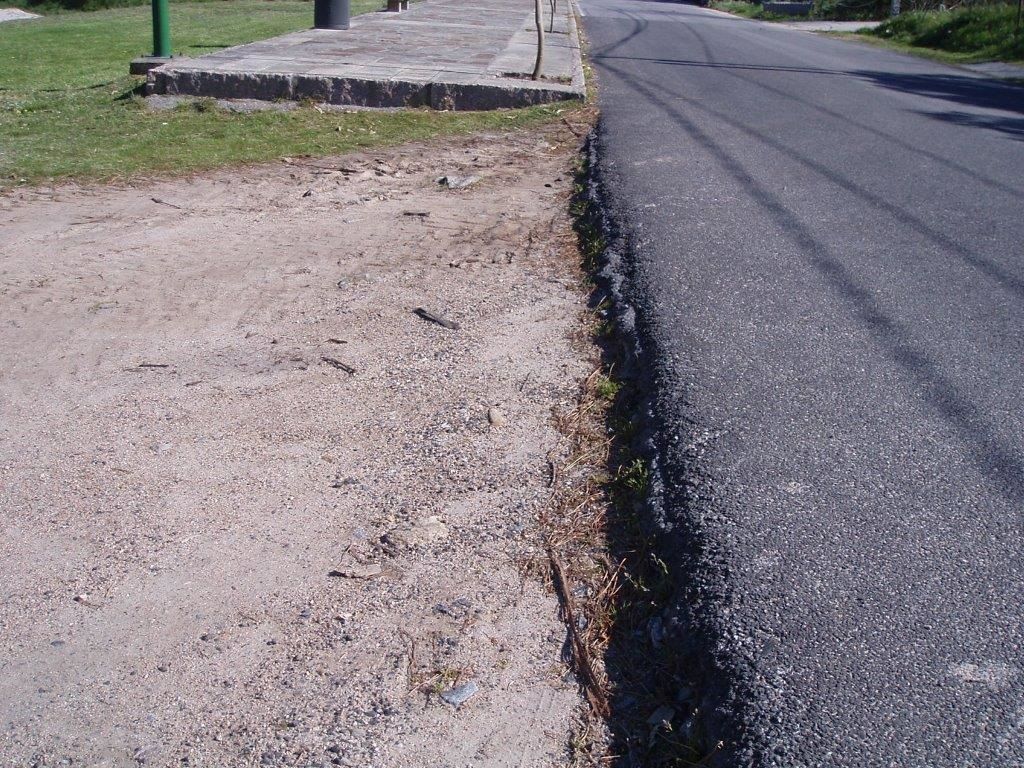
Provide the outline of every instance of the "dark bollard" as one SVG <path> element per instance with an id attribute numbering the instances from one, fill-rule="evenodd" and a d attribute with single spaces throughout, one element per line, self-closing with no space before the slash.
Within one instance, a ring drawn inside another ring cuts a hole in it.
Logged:
<path id="1" fill-rule="evenodd" d="M 350 0 L 314 0 L 314 28 L 319 29 L 330 29 L 339 30 L 349 29 L 350 23 Z"/>

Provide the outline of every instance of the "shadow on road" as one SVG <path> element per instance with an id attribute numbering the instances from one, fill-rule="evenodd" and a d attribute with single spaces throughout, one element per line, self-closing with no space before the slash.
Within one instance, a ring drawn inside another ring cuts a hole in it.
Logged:
<path id="1" fill-rule="evenodd" d="M 949 74 L 913 74 L 873 71 L 854 71 L 849 74 L 866 79 L 886 88 L 920 96 L 954 102 L 961 105 L 977 108 L 999 110 L 1024 114 L 1024 87 L 987 78 Z"/>
<path id="2" fill-rule="evenodd" d="M 924 112 L 918 113 L 931 118 L 967 127 L 982 128 L 1004 133 L 1017 140 L 1024 141 L 1024 118 L 999 117 L 978 115 L 956 111 L 949 112 Z"/>
<path id="3" fill-rule="evenodd" d="M 843 70 L 808 67 L 755 64 L 611 55 L 610 51 L 596 52 L 590 57 L 595 61 L 645 62 L 669 66 L 744 71 L 835 76 L 861 78 L 886 88 L 937 99 L 941 99 L 976 108 L 1000 110 L 1024 114 L 1024 87 L 980 77 L 957 75 L 912 75 L 877 71 Z M 628 42 L 630 38 L 643 32 L 639 29 L 617 44 L 615 48 Z"/>
<path id="4" fill-rule="evenodd" d="M 591 59 L 598 61 L 614 60 L 651 63 L 674 66 L 731 70 L 742 70 L 772 72 L 797 73 L 820 75 L 849 76 L 855 73 L 844 70 L 837 70 L 807 67 L 791 67 L 775 65 L 765 65 L 746 63 L 732 63 L 683 59 L 654 58 L 630 56 L 615 56 L 600 52 L 592 54 Z M 627 38 L 622 43 L 628 42 Z"/>
<path id="5" fill-rule="evenodd" d="M 839 171 L 801 153 L 796 148 L 682 93 L 644 81 L 609 63 L 604 64 L 666 114 L 697 143 L 704 147 L 774 220 L 785 237 L 795 243 L 806 260 L 818 270 L 893 362 L 898 363 L 913 380 L 938 414 L 956 430 L 979 469 L 991 478 L 1010 501 L 1024 502 L 1024 460 L 997 439 L 990 428 L 983 423 L 976 406 L 961 395 L 935 362 L 914 344 L 906 324 L 882 311 L 869 288 L 860 285 L 846 266 L 774 192 L 758 180 L 725 148 L 690 117 L 694 112 L 703 112 L 818 174 L 826 180 L 889 215 L 935 245 L 981 272 L 997 285 L 1024 300 L 1024 280 L 989 259 L 979 255 L 929 225 L 916 214 L 858 185 Z"/>

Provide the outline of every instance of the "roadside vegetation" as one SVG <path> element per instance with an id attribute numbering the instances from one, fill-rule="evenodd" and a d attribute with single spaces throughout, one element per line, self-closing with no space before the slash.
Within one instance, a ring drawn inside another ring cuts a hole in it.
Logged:
<path id="1" fill-rule="evenodd" d="M 805 15 L 782 15 L 766 11 L 760 2 L 751 2 L 747 0 L 712 0 L 710 7 L 718 10 L 748 18 L 769 21 L 830 20 L 863 21 L 883 18 L 888 15 L 890 4 L 889 0 L 816 0 L 810 13 Z"/>
<path id="2" fill-rule="evenodd" d="M 1001 4 L 964 7 L 946 11 L 917 11 L 904 14 L 888 21 L 864 35 L 870 39 L 887 43 L 892 47 L 916 53 L 923 53 L 937 59 L 955 63 L 967 63 L 985 61 L 1024 61 L 1024 29 L 1016 29 L 1017 5 Z"/>
<path id="3" fill-rule="evenodd" d="M 710 4 L 711 8 L 747 18 L 763 20 L 777 20 L 785 18 L 765 11 L 760 3 L 750 2 L 747 0 L 713 0 Z"/>
<path id="4" fill-rule="evenodd" d="M 885 19 L 884 23 L 873 29 L 864 29 L 853 34 L 864 41 L 950 63 L 969 63 L 985 61 L 1024 61 L 1024 30 L 1018 26 L 1018 12 L 1016 3 L 976 3 L 955 7 L 937 6 L 930 0 L 903 3 L 904 11 L 900 16 L 889 18 L 892 0 L 816 0 L 811 13 L 801 16 L 781 15 L 767 12 L 761 3 L 747 0 L 712 0 L 711 8 L 748 18 L 768 21 L 821 20 L 863 21 Z M 834 33 L 849 37 L 850 33 Z"/>
<path id="5" fill-rule="evenodd" d="M 136 6 L 150 6 L 150 0 L 4 0 L 4 7 L 21 8 L 31 12 L 47 15 L 78 11 L 93 11 L 114 8 L 122 8 Z M 185 0 L 189 2 L 218 2 L 221 0 Z"/>
<path id="6" fill-rule="evenodd" d="M 443 134 L 528 125 L 573 108 L 568 106 L 509 111 L 444 113 L 422 109 L 388 112 L 328 112 L 308 104 L 291 111 L 269 111 L 241 114 L 220 109 L 207 101 L 156 112 L 137 94 L 144 79 L 127 75 L 128 62 L 151 48 L 150 9 L 142 6 L 88 12 L 71 11 L 38 20 L 5 23 L 0 28 L 0 187 L 65 178 L 105 180 L 142 174 L 191 172 L 221 165 L 264 161 L 280 157 L 341 153 L 363 147 L 424 139 Z M 175 55 L 193 56 L 311 26 L 312 4 L 298 0 L 225 0 L 171 4 L 171 23 Z M 382 4 L 377 0 L 352 0 L 353 14 L 377 9 Z"/>

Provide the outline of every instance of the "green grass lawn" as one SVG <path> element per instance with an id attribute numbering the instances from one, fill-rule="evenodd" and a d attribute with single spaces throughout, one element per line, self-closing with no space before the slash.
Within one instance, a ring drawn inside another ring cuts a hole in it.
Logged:
<path id="1" fill-rule="evenodd" d="M 0 187 L 69 177 L 102 180 L 146 174 L 182 173 L 222 165 L 268 160 L 285 155 L 332 154 L 367 146 L 427 138 L 437 135 L 536 123 L 569 106 L 480 113 L 415 110 L 396 112 L 322 113 L 310 105 L 293 111 L 236 114 L 199 105 L 153 112 L 133 93 L 142 80 L 126 74 L 129 60 L 148 51 L 151 45 L 150 8 L 132 7 L 89 12 L 69 12 L 33 21 L 0 24 Z M 191 56 L 312 26 L 312 3 L 294 0 L 221 0 L 170 5 L 174 54 Z M 379 0 L 352 0 L 353 14 L 381 7 Z"/>
<path id="2" fill-rule="evenodd" d="M 950 11 L 932 11 L 910 12 L 888 21 L 870 32 L 864 38 L 885 43 L 890 47 L 952 63 L 968 63 L 984 61 L 1024 61 L 1024 30 L 1015 30 L 1016 6 L 1007 4 L 958 8 Z"/>

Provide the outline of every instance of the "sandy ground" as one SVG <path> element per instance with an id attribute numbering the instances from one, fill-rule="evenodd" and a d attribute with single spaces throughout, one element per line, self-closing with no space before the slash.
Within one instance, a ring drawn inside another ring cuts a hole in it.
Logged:
<path id="1" fill-rule="evenodd" d="M 582 306 L 566 212 L 574 136 L 553 127 L 539 132 L 476 137 L 323 160 L 287 160 L 261 168 L 118 188 L 63 188 L 16 192 L 0 197 L 0 645 L 0 764 L 14 766 L 563 766 L 580 693 L 561 656 L 566 636 L 555 597 L 531 565 L 541 555 L 536 518 L 548 500 L 548 454 L 566 450 L 550 414 L 574 401 L 591 353 L 578 335 Z M 437 184 L 440 174 L 478 174 L 480 181 L 460 191 Z M 457 707 L 442 698 L 465 683 L 477 692 Z M 418 306 L 460 325 L 456 331 L 417 317 Z"/>

